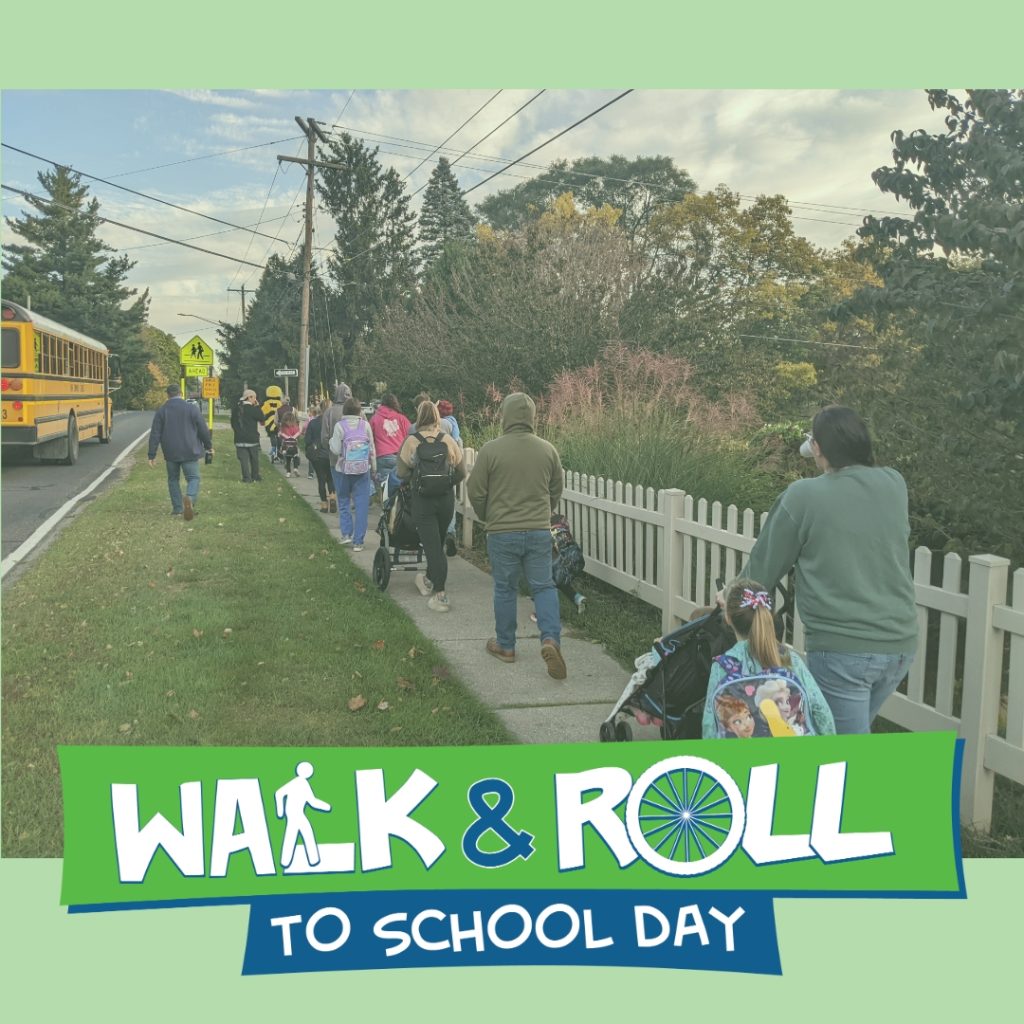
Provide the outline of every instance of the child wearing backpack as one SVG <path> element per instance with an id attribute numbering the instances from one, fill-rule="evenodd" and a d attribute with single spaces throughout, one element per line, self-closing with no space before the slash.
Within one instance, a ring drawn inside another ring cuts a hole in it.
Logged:
<path id="1" fill-rule="evenodd" d="M 833 716 L 816 682 L 800 656 L 787 645 L 777 640 L 770 596 L 759 582 L 739 578 L 726 590 L 724 619 L 735 631 L 739 641 L 726 652 L 713 659 L 704 711 L 702 733 L 704 738 L 747 738 L 763 736 L 794 736 L 836 733 Z"/>
<path id="2" fill-rule="evenodd" d="M 285 473 L 286 477 L 298 476 L 299 455 L 298 444 L 301 429 L 296 414 L 290 406 L 285 412 L 278 411 L 278 454 L 285 464 Z"/>
<path id="3" fill-rule="evenodd" d="M 447 528 L 454 511 L 454 487 L 465 475 L 465 465 L 461 448 L 443 428 L 437 406 L 427 399 L 419 405 L 413 431 L 399 450 L 396 472 L 400 480 L 409 482 L 412 501 L 412 513 L 427 560 L 427 571 L 416 575 L 416 585 L 422 595 L 429 596 L 428 609 L 439 612 L 448 612 L 450 608 L 446 585 L 448 567 L 444 544 Z"/>
<path id="4" fill-rule="evenodd" d="M 350 397 L 343 404 L 341 418 L 336 422 L 328 447 L 337 460 L 332 468 L 338 507 L 342 545 L 352 544 L 355 552 L 363 550 L 368 518 L 372 476 L 376 471 L 376 457 L 372 433 L 368 423 L 361 415 L 362 407 L 358 399 Z"/>

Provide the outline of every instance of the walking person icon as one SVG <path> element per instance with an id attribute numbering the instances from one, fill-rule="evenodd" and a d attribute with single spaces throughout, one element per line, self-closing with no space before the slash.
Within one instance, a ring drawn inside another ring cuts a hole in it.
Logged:
<path id="1" fill-rule="evenodd" d="M 302 761 L 295 768 L 295 777 L 278 789 L 275 794 L 276 813 L 278 818 L 285 818 L 286 824 L 285 834 L 281 852 L 281 863 L 284 870 L 290 866 L 295 854 L 297 840 L 301 837 L 306 858 L 310 866 L 316 866 L 321 859 L 313 830 L 306 813 L 307 807 L 324 812 L 331 811 L 331 805 L 316 798 L 308 781 L 315 770 L 309 761 Z"/>

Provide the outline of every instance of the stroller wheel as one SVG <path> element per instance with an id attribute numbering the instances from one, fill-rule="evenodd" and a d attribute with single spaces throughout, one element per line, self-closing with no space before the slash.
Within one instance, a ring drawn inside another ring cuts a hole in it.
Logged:
<path id="1" fill-rule="evenodd" d="M 625 721 L 619 721 L 615 726 L 615 740 L 621 742 L 628 742 L 632 741 L 633 737 L 632 729 L 629 723 Z"/>
<path id="2" fill-rule="evenodd" d="M 605 721 L 600 725 L 599 736 L 600 742 L 615 742 L 615 726 L 610 722 Z"/>
<path id="3" fill-rule="evenodd" d="M 374 582 L 381 591 L 386 590 L 389 582 L 391 571 L 391 562 L 389 554 L 386 548 L 380 547 L 375 554 L 372 569 L 372 577 Z"/>

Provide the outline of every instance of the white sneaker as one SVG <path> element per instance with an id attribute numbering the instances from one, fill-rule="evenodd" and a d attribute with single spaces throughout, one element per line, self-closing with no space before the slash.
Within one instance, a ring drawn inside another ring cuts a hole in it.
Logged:
<path id="1" fill-rule="evenodd" d="M 352 548 L 353 552 L 360 552 L 364 550 L 364 544 L 353 544 Z"/>
<path id="2" fill-rule="evenodd" d="M 417 573 L 415 576 L 415 584 L 421 595 L 426 597 L 431 595 L 433 591 L 433 586 L 431 582 L 426 579 L 425 573 Z"/>
<path id="3" fill-rule="evenodd" d="M 576 601 L 576 608 L 578 616 L 583 616 L 586 608 L 586 597 L 581 595 Z"/>
<path id="4" fill-rule="evenodd" d="M 340 544 L 344 546 L 344 545 L 348 545 L 353 543 L 353 538 L 350 536 L 342 536 L 340 540 Z"/>
<path id="5" fill-rule="evenodd" d="M 428 600 L 427 605 L 430 610 L 437 612 L 449 612 L 451 609 L 450 602 L 447 595 L 435 594 Z"/>

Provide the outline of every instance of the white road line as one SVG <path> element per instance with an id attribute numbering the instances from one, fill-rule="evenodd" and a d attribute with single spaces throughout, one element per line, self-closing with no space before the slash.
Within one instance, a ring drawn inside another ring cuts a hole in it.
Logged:
<path id="1" fill-rule="evenodd" d="M 123 459 L 142 441 L 150 434 L 148 429 L 118 454 L 109 467 L 86 488 L 70 499 L 37 528 L 30 537 L 0 563 L 0 580 L 11 569 L 30 554 L 47 535 L 73 508 L 78 502 L 89 494 L 103 482 L 118 466 Z"/>

